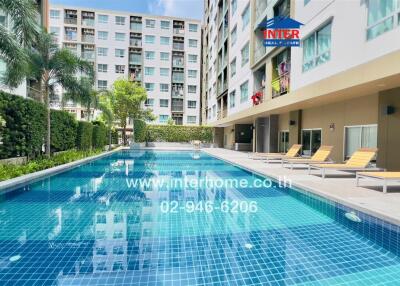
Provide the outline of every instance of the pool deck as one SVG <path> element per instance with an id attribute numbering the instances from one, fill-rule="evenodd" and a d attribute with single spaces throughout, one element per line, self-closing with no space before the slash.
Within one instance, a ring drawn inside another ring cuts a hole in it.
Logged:
<path id="1" fill-rule="evenodd" d="M 369 214 L 395 224 L 400 225 L 400 186 L 391 186 L 388 183 L 388 193 L 384 194 L 382 191 L 382 184 L 378 181 L 360 179 L 361 188 L 356 186 L 356 182 L 355 175 L 337 171 L 329 171 L 326 178 L 322 179 L 319 172 L 315 169 L 310 176 L 305 165 L 294 166 L 298 169 L 292 169 L 281 167 L 281 163 L 271 163 L 267 164 L 264 160 L 254 160 L 249 157 L 247 152 L 241 152 L 219 148 L 205 148 L 201 151 L 254 172 L 276 179 L 284 177 L 292 181 L 293 186 L 303 189 L 355 209 Z"/>

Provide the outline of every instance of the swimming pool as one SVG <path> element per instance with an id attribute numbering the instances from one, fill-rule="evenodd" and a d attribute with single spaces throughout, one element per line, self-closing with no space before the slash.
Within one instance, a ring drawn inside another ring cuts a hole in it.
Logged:
<path id="1" fill-rule="evenodd" d="M 194 181 L 236 178 L 253 183 L 261 177 L 203 153 L 154 151 L 122 151 L 1 195 L 0 216 L 0 285 L 298 285 L 400 285 L 400 228 L 363 213 L 355 212 L 361 223 L 350 220 L 345 216 L 352 211 L 346 207 L 298 190 L 280 187 L 275 183 L 269 187 L 209 187 L 189 185 L 178 186 L 164 185 L 131 185 L 132 180 L 143 178 L 167 182 L 178 180 Z"/>

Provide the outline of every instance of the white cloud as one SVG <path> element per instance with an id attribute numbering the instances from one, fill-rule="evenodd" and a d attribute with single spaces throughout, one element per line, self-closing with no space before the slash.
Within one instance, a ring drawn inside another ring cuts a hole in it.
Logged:
<path id="1" fill-rule="evenodd" d="M 155 14 L 169 16 L 174 16 L 188 18 L 202 19 L 203 15 L 203 0 L 153 0 L 149 2 L 148 6 L 150 14 Z"/>

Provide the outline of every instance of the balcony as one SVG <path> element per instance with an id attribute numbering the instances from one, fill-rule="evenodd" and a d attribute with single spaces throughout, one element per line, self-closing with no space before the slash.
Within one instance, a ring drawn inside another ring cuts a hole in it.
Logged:
<path id="1" fill-rule="evenodd" d="M 95 59 L 95 52 L 93 51 L 82 51 L 82 58 L 89 61 L 94 61 Z"/>
<path id="2" fill-rule="evenodd" d="M 264 57 L 266 53 L 266 47 L 265 47 L 262 45 L 258 46 L 256 45 L 254 53 L 254 63 L 257 63 L 260 59 Z"/>
<path id="3" fill-rule="evenodd" d="M 175 28 L 173 29 L 173 33 L 176 35 L 183 36 L 184 34 L 184 28 L 182 27 L 178 27 L 180 28 Z"/>
<path id="4" fill-rule="evenodd" d="M 94 35 L 82 35 L 82 42 L 87 43 L 93 43 L 95 42 L 95 38 Z"/>
<path id="5" fill-rule="evenodd" d="M 74 34 L 65 34 L 64 39 L 66 41 L 77 41 L 77 35 L 76 33 Z"/>
<path id="6" fill-rule="evenodd" d="M 174 73 L 173 71 L 172 78 L 172 82 L 180 83 L 184 83 L 184 73 Z"/>
<path id="7" fill-rule="evenodd" d="M 254 106 L 261 104 L 264 100 L 264 87 L 261 88 L 257 90 L 255 90 L 251 98 Z"/>
<path id="8" fill-rule="evenodd" d="M 183 68 L 184 66 L 184 61 L 183 57 L 173 57 L 172 64 L 173 67 Z"/>
<path id="9" fill-rule="evenodd" d="M 142 63 L 142 58 L 141 54 L 137 54 L 135 55 L 130 55 L 129 58 L 129 64 L 137 65 L 141 65 Z"/>
<path id="10" fill-rule="evenodd" d="M 94 27 L 95 23 L 95 20 L 93 19 L 82 19 L 82 26 L 93 27 Z"/>
<path id="11" fill-rule="evenodd" d="M 142 47 L 142 40 L 140 39 L 130 39 L 130 46 L 133 47 L 140 47 L 138 48 Z"/>
<path id="12" fill-rule="evenodd" d="M 172 97 L 177 98 L 183 98 L 184 95 L 183 88 L 181 89 L 173 89 L 172 92 Z"/>
<path id="13" fill-rule="evenodd" d="M 218 110 L 217 115 L 217 119 L 219 120 L 223 118 L 227 117 L 227 109 L 223 109 L 222 113 L 221 110 Z"/>
<path id="14" fill-rule="evenodd" d="M 183 103 L 181 104 L 173 104 L 171 107 L 171 111 L 174 112 L 183 112 Z"/>
<path id="15" fill-rule="evenodd" d="M 176 50 L 184 51 L 184 43 L 178 43 L 174 42 L 173 45 L 173 49 Z"/>
<path id="16" fill-rule="evenodd" d="M 274 98 L 280 96 L 289 92 L 290 82 L 290 71 L 287 71 L 276 78 L 271 82 L 272 90 L 272 98 Z"/>
<path id="17" fill-rule="evenodd" d="M 130 75 L 130 80 L 133 81 L 142 81 L 142 73 L 140 72 L 131 72 Z"/>
<path id="18" fill-rule="evenodd" d="M 64 21 L 65 24 L 73 25 L 77 25 L 77 18 L 65 18 Z"/>
<path id="19" fill-rule="evenodd" d="M 256 0 L 256 15 L 255 20 L 256 18 L 256 24 L 260 23 L 262 21 L 262 17 L 265 16 L 267 7 L 268 5 L 268 1 L 262 0 Z"/>
<path id="20" fill-rule="evenodd" d="M 136 32 L 141 32 L 142 30 L 142 23 L 140 22 L 131 22 L 130 25 L 130 30 Z"/>

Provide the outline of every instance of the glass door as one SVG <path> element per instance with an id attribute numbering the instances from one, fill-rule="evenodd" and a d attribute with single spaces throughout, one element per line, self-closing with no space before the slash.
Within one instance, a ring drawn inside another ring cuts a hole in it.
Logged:
<path id="1" fill-rule="evenodd" d="M 289 131 L 283 131 L 279 132 L 279 152 L 282 153 L 286 153 L 288 151 L 289 145 Z"/>
<path id="2" fill-rule="evenodd" d="M 305 129 L 307 130 L 302 130 L 302 155 L 308 156 L 312 156 L 319 148 L 321 145 L 321 129 Z"/>

